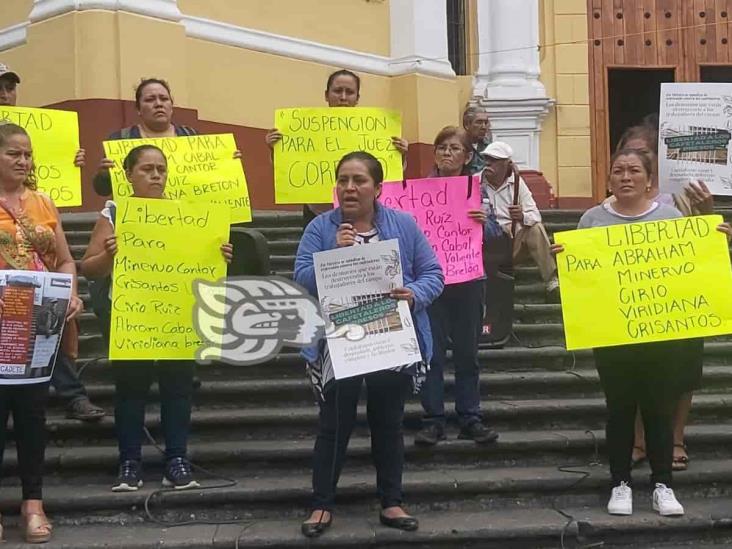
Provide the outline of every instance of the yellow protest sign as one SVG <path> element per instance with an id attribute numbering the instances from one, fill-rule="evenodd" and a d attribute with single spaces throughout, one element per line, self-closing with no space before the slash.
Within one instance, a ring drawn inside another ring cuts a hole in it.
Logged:
<path id="1" fill-rule="evenodd" d="M 233 134 L 214 134 L 163 138 L 151 138 L 105 141 L 103 144 L 106 157 L 115 162 L 115 167 L 110 170 L 114 198 L 132 195 L 132 188 L 126 177 L 122 167 L 124 159 L 131 149 L 144 144 L 150 144 L 159 147 L 165 154 L 168 164 L 168 176 L 165 193 L 168 198 L 178 200 L 209 201 L 219 204 L 227 204 L 231 210 L 231 223 L 251 221 L 251 209 L 246 180 L 241 160 L 232 157 L 237 149 Z"/>
<path id="2" fill-rule="evenodd" d="M 402 180 L 403 176 L 401 155 L 392 142 L 392 136 L 401 136 L 401 117 L 400 112 L 377 108 L 345 107 L 329 108 L 306 108 L 278 109 L 275 113 L 275 127 L 283 134 L 283 138 L 274 145 L 275 198 L 277 204 L 332 203 L 332 190 L 335 184 L 335 169 L 339 160 L 347 153 L 354 151 L 366 151 L 374 155 L 383 164 L 385 181 Z"/>
<path id="3" fill-rule="evenodd" d="M 114 262 L 112 289 L 111 333 L 109 355 L 112 360 L 175 359 L 194 359 L 200 340 L 193 326 L 193 313 L 195 298 L 192 290 L 193 280 L 217 281 L 226 275 L 226 265 L 220 250 L 221 245 L 228 241 L 230 220 L 227 211 L 213 203 L 158 199 L 122 198 L 117 201 L 115 231 L 118 249 Z"/>
<path id="4" fill-rule="evenodd" d="M 20 107 L 0 106 L 0 120 L 5 120 L 23 127 L 31 138 L 35 171 L 39 190 L 49 195 L 57 207 L 82 206 L 81 170 L 73 164 L 76 154 L 80 147 L 78 117 L 77 112 Z"/>
<path id="5" fill-rule="evenodd" d="M 567 350 L 720 335 L 732 333 L 732 273 L 726 236 L 715 229 L 723 218 L 717 215 L 618 225 L 556 233 L 554 240 L 566 249 L 557 256 Z"/>

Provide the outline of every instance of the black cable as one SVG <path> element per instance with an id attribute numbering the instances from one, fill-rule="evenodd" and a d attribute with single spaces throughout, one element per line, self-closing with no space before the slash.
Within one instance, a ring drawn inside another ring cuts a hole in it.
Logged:
<path id="1" fill-rule="evenodd" d="M 256 524 L 256 521 L 245 521 L 241 519 L 223 520 L 210 520 L 166 521 L 156 518 L 150 509 L 150 505 L 154 498 L 166 493 L 177 492 L 181 492 L 173 487 L 169 488 L 161 488 L 150 493 L 146 498 L 144 502 L 144 507 L 147 519 L 151 522 L 166 527 L 173 527 L 195 525 L 213 525 L 215 526 L 233 524 L 245 524 L 236 539 L 235 546 L 238 549 L 240 538 L 246 530 Z M 192 462 L 189 461 L 191 468 L 204 474 L 213 479 L 223 480 L 225 482 L 208 486 L 200 487 L 196 490 L 203 491 L 235 487 L 238 483 L 236 480 L 213 472 Z M 165 451 L 158 444 L 146 426 L 143 425 L 143 431 L 148 441 L 161 455 L 165 456 Z M 81 380 L 84 371 L 90 364 L 99 362 L 107 357 L 96 357 L 84 364 L 77 372 L 77 376 Z"/>
<path id="2" fill-rule="evenodd" d="M 561 465 L 556 468 L 560 472 L 571 474 L 582 475 L 578 479 L 566 487 L 553 499 L 551 508 L 565 518 L 567 521 L 562 529 L 560 536 L 560 543 L 561 549 L 567 549 L 564 540 L 567 532 L 573 523 L 577 522 L 575 517 L 570 513 L 560 508 L 557 504 L 557 500 L 563 493 L 568 492 L 578 486 L 588 478 L 591 474 L 589 471 L 577 469 L 575 465 Z M 586 430 L 585 434 L 589 435 L 593 438 L 594 450 L 593 459 L 587 466 L 594 467 L 600 465 L 599 454 L 599 445 L 596 435 L 590 430 Z M 579 549 L 591 549 L 605 546 L 603 541 L 585 545 L 580 545 Z"/>
<path id="3" fill-rule="evenodd" d="M 150 509 L 150 504 L 154 498 L 166 493 L 181 492 L 173 487 L 168 488 L 161 488 L 150 493 L 146 498 L 144 504 L 145 513 L 149 521 L 167 527 L 173 527 L 195 525 L 216 525 L 239 524 L 245 522 L 241 519 L 221 520 L 200 520 L 196 519 L 187 521 L 166 521 L 155 517 Z M 189 461 L 191 468 L 202 473 L 214 479 L 222 480 L 225 482 L 221 483 L 197 488 L 198 491 L 204 491 L 234 487 L 239 483 L 236 480 L 213 472 Z M 154 448 L 155 448 L 165 457 L 165 452 L 157 443 L 145 425 L 143 430 L 148 440 Z M 255 522 L 247 522 L 245 529 L 253 525 Z"/>

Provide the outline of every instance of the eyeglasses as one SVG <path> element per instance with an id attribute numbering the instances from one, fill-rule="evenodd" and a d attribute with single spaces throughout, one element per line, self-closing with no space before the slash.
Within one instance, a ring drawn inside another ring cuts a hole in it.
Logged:
<path id="1" fill-rule="evenodd" d="M 444 144 L 436 147 L 436 151 L 439 152 L 449 152 L 452 154 L 457 154 L 465 150 L 464 149 L 464 148 L 460 146 L 454 145 L 449 145 L 451 146 L 445 145 Z"/>

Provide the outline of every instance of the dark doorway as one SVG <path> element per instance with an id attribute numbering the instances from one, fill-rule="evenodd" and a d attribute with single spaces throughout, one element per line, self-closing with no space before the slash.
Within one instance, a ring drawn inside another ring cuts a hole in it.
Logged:
<path id="1" fill-rule="evenodd" d="M 466 30 L 467 8 L 465 0 L 447 0 L 446 5 L 447 14 L 448 56 L 454 70 L 457 75 L 467 75 L 467 37 Z"/>
<path id="2" fill-rule="evenodd" d="M 726 65 L 709 65 L 700 67 L 700 78 L 701 82 L 728 83 L 732 83 L 732 66 Z"/>
<path id="3" fill-rule="evenodd" d="M 659 113 L 661 82 L 674 82 L 674 69 L 620 69 L 610 68 L 608 76 L 608 121 L 610 153 L 613 152 L 620 137 L 626 128 L 640 123 L 645 116 Z"/>

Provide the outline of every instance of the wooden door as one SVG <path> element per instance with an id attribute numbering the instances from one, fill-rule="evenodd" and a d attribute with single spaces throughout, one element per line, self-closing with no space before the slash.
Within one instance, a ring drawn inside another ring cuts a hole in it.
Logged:
<path id="1" fill-rule="evenodd" d="M 594 198 L 599 202 L 605 195 L 605 185 L 611 148 L 608 115 L 609 105 L 608 72 L 615 68 L 644 70 L 651 69 L 674 69 L 675 81 L 682 82 L 701 81 L 701 66 L 732 65 L 731 37 L 732 0 L 588 0 L 590 99 Z"/>

